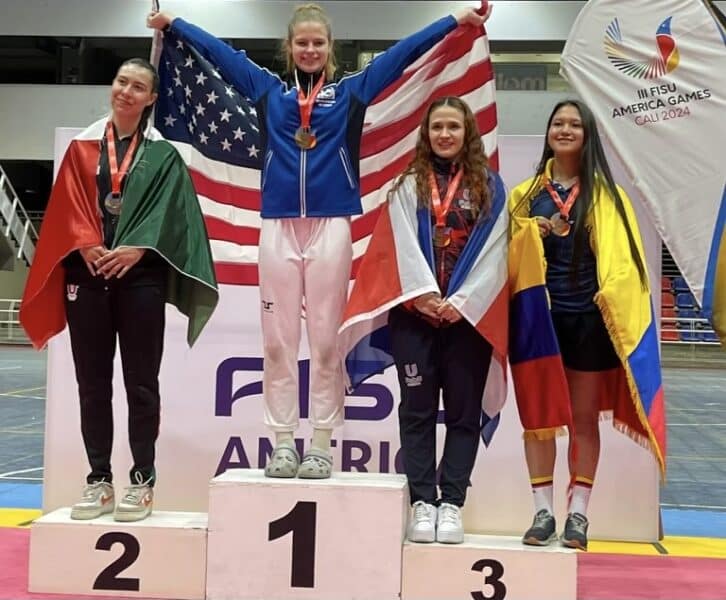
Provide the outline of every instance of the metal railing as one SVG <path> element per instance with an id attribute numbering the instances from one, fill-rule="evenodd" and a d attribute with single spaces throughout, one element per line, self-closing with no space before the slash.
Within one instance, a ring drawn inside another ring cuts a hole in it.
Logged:
<path id="1" fill-rule="evenodd" d="M 4 299 L 0 298 L 0 343 L 30 343 L 19 321 L 20 299 Z"/>
<path id="2" fill-rule="evenodd" d="M 678 317 L 677 315 L 672 317 L 661 317 L 661 342 L 665 343 L 682 344 L 697 344 L 719 346 L 720 343 L 717 335 L 706 318 Z"/>
<path id="3" fill-rule="evenodd" d="M 24 259 L 28 265 L 32 264 L 38 235 L 36 228 L 21 202 L 4 170 L 0 167 L 0 216 L 3 233 L 18 248 L 17 259 Z"/>

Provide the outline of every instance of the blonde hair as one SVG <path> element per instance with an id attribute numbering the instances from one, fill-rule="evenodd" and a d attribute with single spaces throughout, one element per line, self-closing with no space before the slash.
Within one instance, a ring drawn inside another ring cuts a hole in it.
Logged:
<path id="1" fill-rule="evenodd" d="M 294 35 L 294 27 L 299 24 L 305 22 L 312 22 L 321 24 L 325 28 L 329 45 L 329 51 L 325 67 L 324 66 L 326 80 L 332 81 L 337 69 L 337 65 L 334 53 L 334 42 L 333 42 L 331 21 L 321 6 L 314 3 L 307 3 L 296 7 L 288 24 L 287 38 L 283 40 L 281 50 L 286 63 L 286 68 L 289 73 L 293 73 L 295 68 L 295 64 L 293 59 L 291 45 L 292 39 Z"/>

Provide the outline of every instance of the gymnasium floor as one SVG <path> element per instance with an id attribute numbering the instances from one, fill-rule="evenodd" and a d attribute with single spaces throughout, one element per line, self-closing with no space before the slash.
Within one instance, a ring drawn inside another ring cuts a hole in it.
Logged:
<path id="1" fill-rule="evenodd" d="M 664 383 L 668 409 L 668 480 L 661 494 L 665 538 L 658 544 L 615 543 L 592 541 L 588 554 L 578 554 L 578 599 L 671 598 L 725 599 L 726 592 L 726 372 L 723 368 L 665 367 Z M 21 346 L 0 346 L 0 600 L 14 598 L 71 598 L 67 596 L 27 594 L 27 552 L 29 523 L 40 514 L 42 495 L 46 355 Z"/>

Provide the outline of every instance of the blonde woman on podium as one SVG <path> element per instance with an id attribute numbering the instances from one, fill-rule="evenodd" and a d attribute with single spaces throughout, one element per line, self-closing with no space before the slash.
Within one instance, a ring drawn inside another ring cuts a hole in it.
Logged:
<path id="1" fill-rule="evenodd" d="M 224 78 L 255 105 L 258 115 L 263 119 L 262 220 L 259 248 L 259 272 L 264 360 L 263 387 L 265 424 L 275 434 L 275 447 L 264 471 L 267 477 L 329 478 L 332 470 L 331 439 L 333 430 L 343 423 L 344 380 L 338 357 L 336 338 L 347 296 L 352 261 L 350 216 L 362 213 L 359 178 L 359 147 L 366 107 L 411 64 L 461 23 L 479 26 L 487 19 L 468 8 L 441 19 L 395 44 L 361 71 L 336 81 L 331 22 L 324 10 L 316 4 L 304 4 L 295 8 L 283 43 L 289 75 L 286 81 L 251 61 L 244 51 L 238 51 L 200 28 L 164 12 L 152 12 L 146 21 L 149 27 L 169 31 L 217 65 Z M 298 364 L 303 298 L 310 349 L 310 420 L 313 430 L 311 445 L 300 459 L 293 437 L 299 425 Z"/>

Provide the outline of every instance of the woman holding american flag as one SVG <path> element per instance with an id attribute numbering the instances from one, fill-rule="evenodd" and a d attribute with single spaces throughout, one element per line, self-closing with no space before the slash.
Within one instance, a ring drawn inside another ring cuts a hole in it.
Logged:
<path id="1" fill-rule="evenodd" d="M 332 430 L 343 422 L 344 381 L 337 350 L 337 333 L 346 300 L 352 260 L 351 216 L 362 213 L 359 174 L 360 141 L 366 107 L 411 64 L 459 25 L 481 26 L 487 18 L 469 8 L 441 19 L 400 42 L 378 56 L 363 70 L 334 81 L 335 67 L 332 30 L 328 15 L 315 3 L 297 6 L 288 24 L 283 46 L 290 75 L 286 81 L 251 61 L 244 51 L 238 51 L 201 29 L 167 13 L 152 11 L 147 20 L 148 27 L 170 31 L 217 66 L 224 79 L 253 103 L 258 116 L 264 157 L 261 179 L 261 227 L 259 249 L 259 270 L 264 358 L 263 389 L 266 425 L 275 433 L 275 447 L 265 470 L 267 477 L 329 478 L 333 463 L 330 449 Z M 293 440 L 299 424 L 298 356 L 301 333 L 300 315 L 304 299 L 310 352 L 310 419 L 313 429 L 311 445 L 301 460 Z"/>

